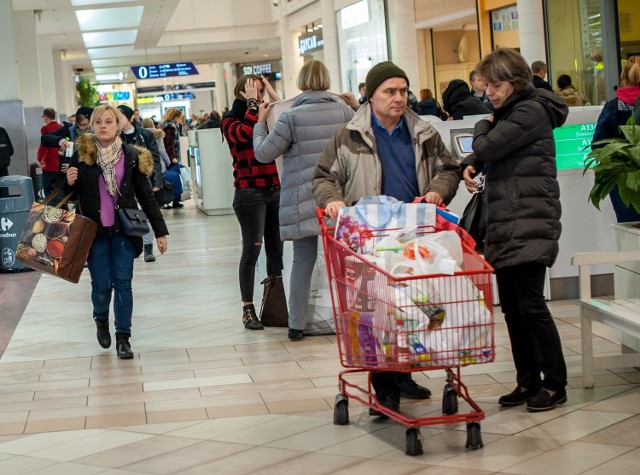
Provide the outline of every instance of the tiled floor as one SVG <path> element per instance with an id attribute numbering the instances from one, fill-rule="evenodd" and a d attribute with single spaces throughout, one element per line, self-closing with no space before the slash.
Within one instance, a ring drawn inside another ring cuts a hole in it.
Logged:
<path id="1" fill-rule="evenodd" d="M 187 202 L 185 209 L 165 212 L 171 233 L 168 253 L 153 264 L 135 261 L 134 360 L 119 361 L 112 350 L 102 350 L 95 340 L 86 274 L 77 286 L 43 275 L 0 361 L 0 473 L 15 474 L 350 474 L 549 474 L 638 474 L 640 462 L 640 372 L 634 369 L 599 372 L 594 390 L 581 389 L 579 322 L 576 301 L 555 302 L 551 305 L 561 333 L 570 374 L 569 403 L 548 413 L 528 414 L 523 407 L 500 409 L 496 398 L 514 387 L 514 374 L 506 332 L 501 316 L 496 314 L 497 362 L 463 368 L 463 380 L 487 415 L 482 424 L 483 450 L 465 451 L 466 429 L 458 424 L 422 427 L 424 456 L 404 456 L 404 428 L 395 423 L 368 417 L 366 408 L 350 403 L 350 425 L 336 427 L 332 422 L 339 359 L 334 337 L 313 337 L 292 344 L 286 337 L 286 329 L 269 329 L 259 332 L 245 331 L 241 325 L 237 272 L 240 246 L 235 216 L 206 217 Z M 432 401 L 403 404 L 403 411 L 413 415 L 439 414 L 444 372 L 430 371 L 415 374 L 415 379 L 435 390 Z M 595 347 L 599 353 L 620 352 L 615 333 L 598 326 Z M 13 283 L 18 300 L 21 275 L 0 275 L 3 290 Z"/>

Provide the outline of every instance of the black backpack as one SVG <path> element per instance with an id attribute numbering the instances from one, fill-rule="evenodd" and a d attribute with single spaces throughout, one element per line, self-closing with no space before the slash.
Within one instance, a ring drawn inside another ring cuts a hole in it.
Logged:
<path id="1" fill-rule="evenodd" d="M 5 129 L 0 126 L 0 168 L 8 167 L 10 163 L 10 159 L 14 152 L 14 150 L 10 139 Z"/>

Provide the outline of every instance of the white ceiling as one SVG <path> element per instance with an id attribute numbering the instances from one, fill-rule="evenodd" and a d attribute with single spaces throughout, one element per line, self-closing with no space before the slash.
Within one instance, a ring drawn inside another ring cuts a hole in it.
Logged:
<path id="1" fill-rule="evenodd" d="M 133 76 L 129 67 L 135 65 L 188 61 L 200 64 L 209 64 L 221 62 L 255 62 L 280 58 L 280 40 L 278 36 L 276 23 L 269 24 L 270 16 L 265 14 L 260 34 L 263 38 L 258 41 L 242 39 L 242 29 L 251 25 L 229 26 L 215 25 L 221 19 L 211 15 L 211 8 L 220 7 L 249 8 L 255 11 L 256 7 L 270 8 L 272 2 L 267 0 L 236 0 L 232 1 L 208 0 L 204 2 L 200 0 L 12 0 L 13 11 L 34 11 L 37 35 L 49 36 L 55 54 L 60 54 L 63 60 L 71 64 L 81 75 L 114 74 L 122 73 L 125 81 L 131 81 Z M 210 10 L 203 12 L 204 18 L 197 14 L 200 9 Z M 97 15 L 90 14 L 88 10 L 99 10 Z M 228 29 L 238 30 L 229 34 Z"/>

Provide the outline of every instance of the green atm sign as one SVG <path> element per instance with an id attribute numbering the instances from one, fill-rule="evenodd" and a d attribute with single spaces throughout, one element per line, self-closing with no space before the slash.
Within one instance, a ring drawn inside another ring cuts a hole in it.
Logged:
<path id="1" fill-rule="evenodd" d="M 575 124 L 567 125 L 554 129 L 554 136 L 556 147 L 556 161 L 558 170 L 568 169 L 583 168 L 586 157 L 592 149 L 590 147 L 596 123 L 587 123 L 585 124 Z"/>

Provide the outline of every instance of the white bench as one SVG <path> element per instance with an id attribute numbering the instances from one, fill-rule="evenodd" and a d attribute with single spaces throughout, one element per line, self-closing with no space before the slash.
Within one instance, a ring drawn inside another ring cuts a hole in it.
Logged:
<path id="1" fill-rule="evenodd" d="M 572 265 L 579 266 L 579 279 L 583 381 L 583 387 L 594 387 L 594 369 L 601 369 L 640 366 L 640 353 L 632 353 L 616 355 L 594 357 L 592 339 L 592 321 L 597 321 L 629 335 L 640 338 L 640 299 L 625 299 L 591 298 L 591 266 L 599 264 L 610 264 L 623 262 L 640 261 L 640 251 L 628 252 L 589 252 L 575 254 L 572 258 Z"/>

